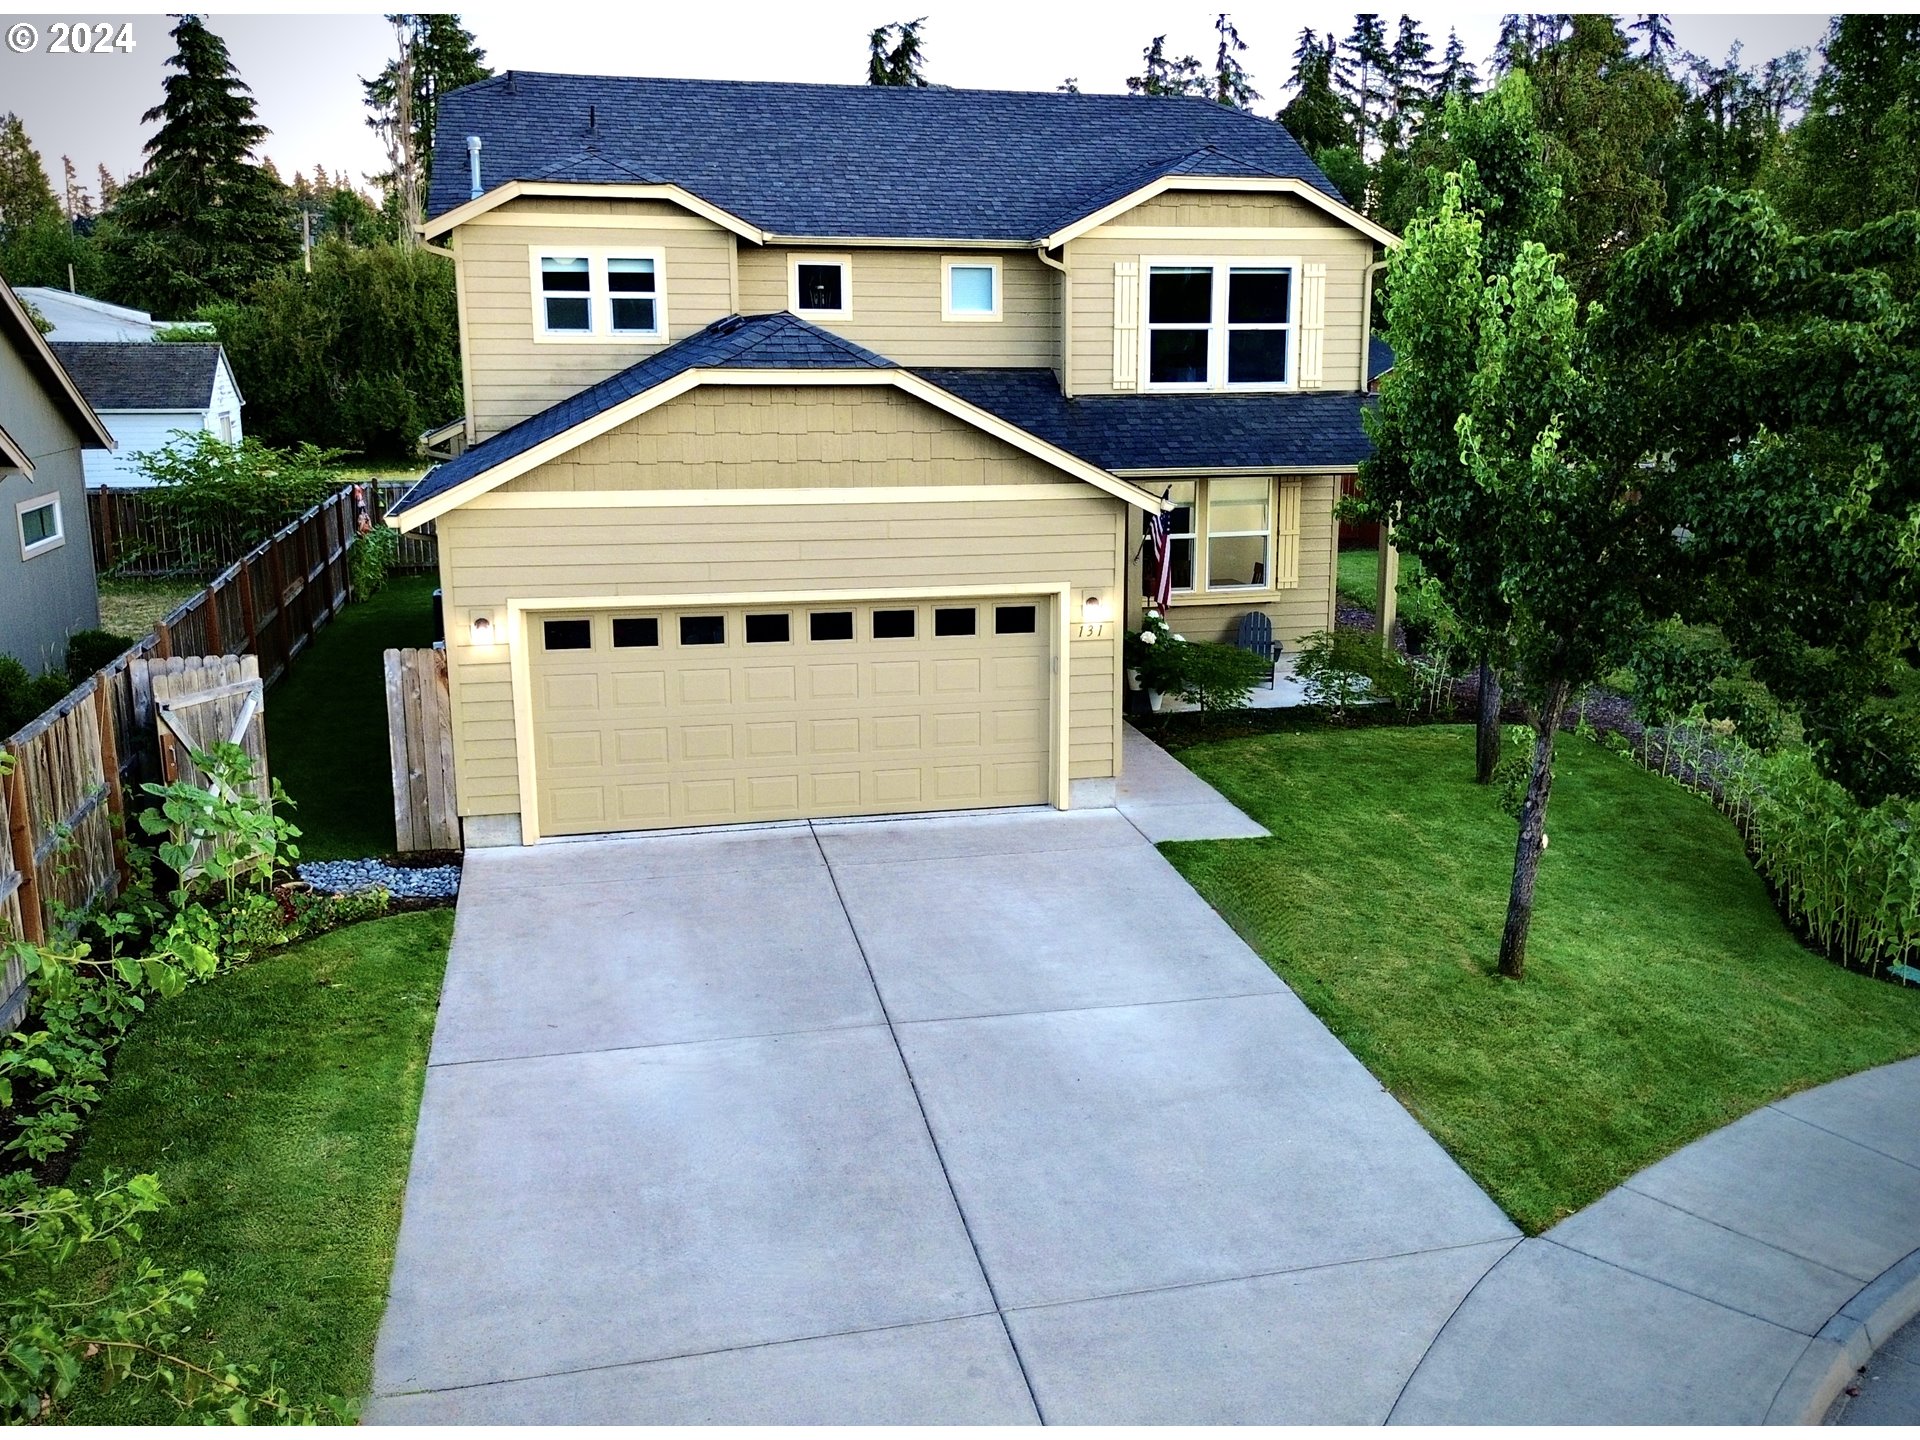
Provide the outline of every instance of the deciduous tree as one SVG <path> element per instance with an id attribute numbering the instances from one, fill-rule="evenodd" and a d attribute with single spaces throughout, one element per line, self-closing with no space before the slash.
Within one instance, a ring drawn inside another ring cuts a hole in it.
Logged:
<path id="1" fill-rule="evenodd" d="M 0 117 L 0 237 L 25 230 L 38 222 L 60 215 L 60 207 L 39 154 L 18 116 L 10 112 Z"/>

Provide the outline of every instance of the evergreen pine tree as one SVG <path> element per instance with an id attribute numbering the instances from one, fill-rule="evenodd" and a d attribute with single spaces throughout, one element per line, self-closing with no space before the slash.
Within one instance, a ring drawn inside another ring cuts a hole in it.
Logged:
<path id="1" fill-rule="evenodd" d="M 1334 81 L 1351 117 L 1353 140 L 1363 156 L 1376 136 L 1390 103 L 1389 81 L 1392 55 L 1379 14 L 1364 13 L 1356 14 L 1353 28 L 1344 43 L 1346 52 L 1335 67 Z"/>
<path id="2" fill-rule="evenodd" d="M 1448 39 L 1434 82 L 1433 92 L 1436 105 L 1441 105 L 1449 95 L 1457 95 L 1470 98 L 1479 90 L 1479 76 L 1455 30 L 1450 27 Z"/>
<path id="3" fill-rule="evenodd" d="M 116 204 L 123 187 L 122 182 L 116 178 L 103 162 L 97 165 L 97 187 L 99 191 L 99 207 L 102 212 L 109 210 Z"/>
<path id="4" fill-rule="evenodd" d="M 1253 87 L 1248 74 L 1237 57 L 1247 49 L 1227 13 L 1217 14 L 1215 25 L 1218 41 L 1213 87 L 1213 98 L 1221 105 L 1238 109 L 1251 109 L 1253 103 L 1262 97 Z"/>
<path id="5" fill-rule="evenodd" d="M 473 35 L 451 14 L 406 14 L 387 17 L 395 27 L 397 55 L 372 80 L 361 80 L 369 124 L 388 144 L 390 169 L 372 180 L 388 189 L 398 185 L 424 200 L 431 186 L 432 152 L 439 100 L 447 92 L 486 79 L 493 73 Z"/>
<path id="6" fill-rule="evenodd" d="M 881 26 L 870 32 L 867 84 L 877 86 L 923 88 L 929 84 L 924 74 L 925 55 L 921 28 L 928 18 L 924 16 L 914 20 Z"/>
<path id="7" fill-rule="evenodd" d="M 1390 147 L 1403 146 L 1410 141 L 1431 101 L 1435 76 L 1431 61 L 1431 43 L 1417 21 L 1411 15 L 1401 14 L 1389 61 L 1388 80 L 1390 91 L 1390 109 L 1383 124 L 1383 133 Z"/>
<path id="8" fill-rule="evenodd" d="M 1627 28 L 1632 33 L 1640 35 L 1644 42 L 1644 54 L 1649 59 L 1661 63 L 1676 50 L 1674 35 L 1667 14 L 1643 14 Z"/>
<path id="9" fill-rule="evenodd" d="M 0 118 L 0 237 L 21 233 L 40 222 L 60 216 L 60 207 L 40 157 L 18 116 L 10 112 Z"/>
<path id="10" fill-rule="evenodd" d="M 171 33 L 178 49 L 169 60 L 163 101 L 141 117 L 160 126 L 145 147 L 146 168 L 120 192 L 105 240 L 109 280 L 115 298 L 167 316 L 185 316 L 211 300 L 233 296 L 295 255 L 299 246 L 285 189 L 266 166 L 250 161 L 249 154 L 269 132 L 257 122 L 252 94 L 232 66 L 225 43 L 196 16 L 182 16 Z"/>
<path id="11" fill-rule="evenodd" d="M 1276 118 L 1317 163 L 1323 153 L 1351 144 L 1352 133 L 1341 101 L 1334 88 L 1333 75 L 1338 56 L 1338 40 L 1330 33 L 1323 42 L 1311 28 L 1302 30 L 1295 52 L 1295 65 L 1288 82 L 1294 94 Z"/>
<path id="12" fill-rule="evenodd" d="M 1126 82 L 1129 92 L 1147 96 L 1185 96 L 1207 94 L 1210 88 L 1198 58 L 1191 55 L 1170 61 L 1165 52 L 1166 35 L 1154 36 L 1142 53 L 1143 69 L 1141 75 L 1129 77 Z"/>
<path id="13" fill-rule="evenodd" d="M 70 156 L 62 155 L 63 195 L 66 216 L 70 224 L 77 220 L 90 219 L 94 212 L 92 197 L 79 182 L 77 169 Z"/>

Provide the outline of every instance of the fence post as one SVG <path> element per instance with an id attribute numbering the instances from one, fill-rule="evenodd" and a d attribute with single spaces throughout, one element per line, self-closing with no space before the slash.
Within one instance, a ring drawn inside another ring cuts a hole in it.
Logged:
<path id="1" fill-rule="evenodd" d="M 154 632 L 157 655 L 161 658 L 172 658 L 173 654 L 171 628 L 162 620 L 155 623 Z"/>
<path id="2" fill-rule="evenodd" d="M 9 837 L 13 867 L 21 879 L 17 893 L 21 917 L 22 940 L 36 944 L 45 940 L 44 918 L 41 906 L 39 882 L 31 830 L 28 820 L 27 798 L 21 757 L 16 755 L 11 773 L 7 776 Z"/>
<path id="3" fill-rule="evenodd" d="M 115 718 L 109 690 L 96 674 L 94 682 L 94 701 L 99 735 L 101 762 L 111 823 L 116 874 L 119 886 L 123 888 L 130 878 L 123 844 L 126 834 L 125 800 L 121 781 L 120 762 L 114 724 Z"/>
<path id="4" fill-rule="evenodd" d="M 99 538 L 101 557 L 98 569 L 103 572 L 111 571 L 116 563 L 116 551 L 117 529 L 115 522 L 114 492 L 108 487 L 92 493 L 98 497 L 99 524 L 95 528 Z"/>

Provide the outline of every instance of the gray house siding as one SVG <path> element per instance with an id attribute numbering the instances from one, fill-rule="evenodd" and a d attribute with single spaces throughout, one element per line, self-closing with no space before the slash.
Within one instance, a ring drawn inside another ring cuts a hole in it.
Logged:
<path id="1" fill-rule="evenodd" d="M 35 464 L 31 480 L 0 463 L 0 653 L 13 656 L 35 673 L 64 665 L 67 638 L 75 631 L 98 626 L 98 605 L 85 493 L 81 437 L 46 393 L 40 377 L 11 345 L 0 339 L 0 423 Z M 22 502 L 58 493 L 64 543 L 23 560 L 18 507 Z"/>

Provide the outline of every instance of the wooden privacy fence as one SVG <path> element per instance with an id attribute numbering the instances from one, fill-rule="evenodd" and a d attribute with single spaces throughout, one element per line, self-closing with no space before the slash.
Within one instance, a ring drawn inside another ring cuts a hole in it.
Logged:
<path id="1" fill-rule="evenodd" d="M 438 569 L 437 535 L 434 522 L 430 521 L 417 530 L 399 534 L 396 558 L 391 568 L 394 573 L 435 573 Z M 383 519 L 388 509 L 414 484 L 412 480 L 378 480 L 369 483 L 373 493 L 373 516 L 376 523 Z"/>
<path id="2" fill-rule="evenodd" d="M 461 843 L 455 797 L 450 704 L 446 653 L 437 649 L 387 649 L 384 656 L 396 842 L 398 852 L 459 849 Z"/>
<path id="3" fill-rule="evenodd" d="M 246 789 L 258 800 L 270 803 L 272 794 L 264 737 L 264 688 L 256 656 L 179 657 L 135 662 L 135 689 L 148 695 L 156 724 L 161 778 L 166 783 L 182 780 L 206 790 L 217 786 L 230 799 L 233 793 L 199 769 L 192 759 L 194 752 L 208 753 L 221 743 L 239 744 L 251 761 L 251 777 Z M 205 847 L 181 878 L 190 879 L 204 869 Z"/>

